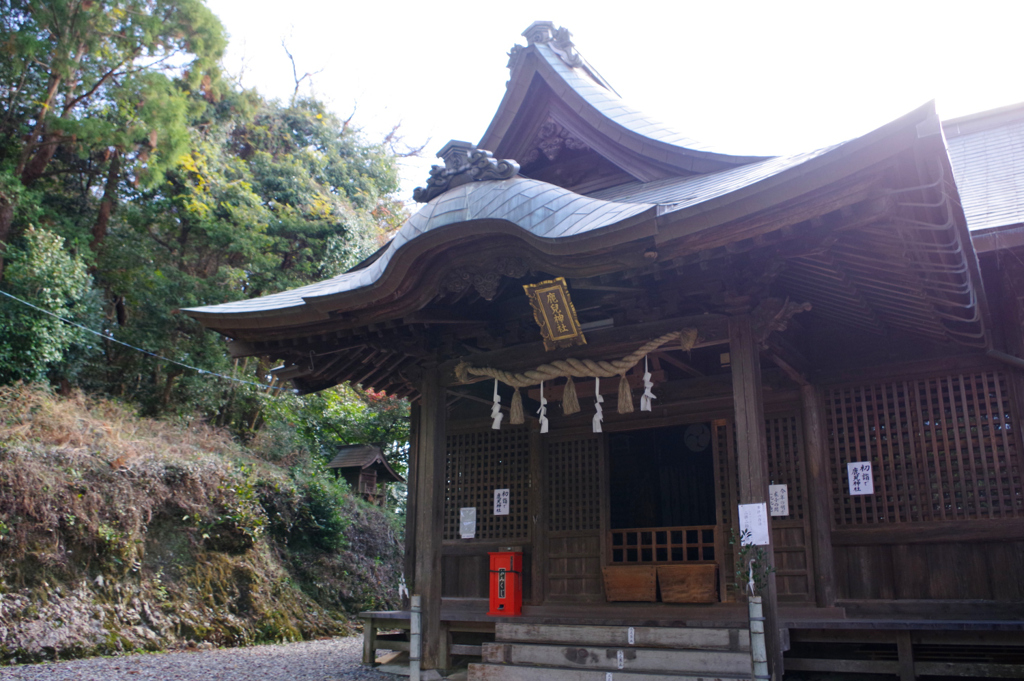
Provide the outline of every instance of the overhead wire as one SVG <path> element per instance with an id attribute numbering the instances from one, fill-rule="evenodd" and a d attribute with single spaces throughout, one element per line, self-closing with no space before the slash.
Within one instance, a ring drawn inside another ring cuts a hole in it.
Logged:
<path id="1" fill-rule="evenodd" d="M 19 303 L 57 319 L 64 323 L 128 348 L 165 362 L 194 371 L 201 375 L 207 375 L 238 383 L 257 387 L 263 389 L 270 389 L 283 391 L 294 392 L 294 389 L 264 384 L 258 382 L 241 379 L 187 364 L 158 354 L 117 339 L 109 332 L 103 332 L 95 330 L 61 316 L 0 289 L 0 294 Z"/>

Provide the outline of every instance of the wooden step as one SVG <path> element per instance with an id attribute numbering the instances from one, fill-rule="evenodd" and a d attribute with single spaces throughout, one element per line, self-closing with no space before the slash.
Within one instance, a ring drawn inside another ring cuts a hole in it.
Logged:
<path id="1" fill-rule="evenodd" d="M 657 648 L 572 646 L 510 643 L 491 643 L 482 645 L 482 662 L 498 664 L 572 668 L 586 668 L 615 672 L 625 671 L 648 672 L 675 672 L 687 674 L 717 674 L 734 675 L 749 674 L 751 669 L 751 658 L 749 652 L 717 650 L 681 650 Z"/>
<path id="2" fill-rule="evenodd" d="M 686 649 L 706 649 L 740 651 L 750 651 L 749 631 L 745 629 L 644 627 L 554 625 L 507 623 L 497 623 L 495 637 L 497 642 L 554 644 L 561 643 L 578 645 Z M 629 629 L 633 630 L 632 644 L 630 644 Z"/>
<path id="3" fill-rule="evenodd" d="M 519 667 L 482 663 L 470 663 L 468 681 L 660 681 L 730 681 L 749 680 L 751 676 L 749 671 L 741 675 L 720 675 L 677 673 L 653 673 L 583 669 L 570 669 L 551 667 Z"/>

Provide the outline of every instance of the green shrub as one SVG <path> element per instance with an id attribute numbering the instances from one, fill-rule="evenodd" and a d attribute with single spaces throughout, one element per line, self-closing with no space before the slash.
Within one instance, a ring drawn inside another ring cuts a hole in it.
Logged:
<path id="1" fill-rule="evenodd" d="M 295 548 L 310 548 L 333 552 L 346 546 L 345 533 L 351 522 L 343 512 L 344 493 L 338 485 L 323 479 L 313 479 L 302 485 L 300 505 L 298 509 L 297 518 L 288 539 L 289 546 Z"/>
<path id="2" fill-rule="evenodd" d="M 66 252 L 62 237 L 42 229 L 29 228 L 21 239 L 10 247 L 4 255 L 7 264 L 4 273 L 3 290 L 55 315 L 85 322 L 97 313 L 98 303 L 92 291 L 91 281 L 85 263 Z M 48 371 L 55 368 L 66 375 L 75 369 L 68 361 L 92 344 L 92 336 L 49 315 L 4 296 L 0 298 L 0 385 L 18 381 L 38 381 L 46 378 Z M 76 345 L 80 346 L 77 353 L 69 351 Z"/>

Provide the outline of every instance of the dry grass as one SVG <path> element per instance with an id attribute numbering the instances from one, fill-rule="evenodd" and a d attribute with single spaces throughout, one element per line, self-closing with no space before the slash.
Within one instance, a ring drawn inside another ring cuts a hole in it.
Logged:
<path id="1" fill-rule="evenodd" d="M 0 387 L 0 443 L 32 443 L 71 449 L 88 449 L 89 453 L 102 457 L 115 469 L 129 466 L 148 456 L 186 460 L 197 454 L 206 453 L 244 457 L 245 453 L 225 432 L 198 422 L 181 424 L 137 417 L 127 408 L 111 400 L 89 398 L 78 390 L 69 396 L 57 396 L 45 386 L 18 384 Z"/>
<path id="2" fill-rule="evenodd" d="M 324 532 L 325 505 L 310 494 L 314 482 L 294 481 L 285 469 L 257 457 L 218 430 L 199 423 L 176 423 L 140 418 L 118 403 L 79 394 L 59 396 L 43 386 L 0 386 L 0 592 L 8 605 L 0 609 L 0 663 L 12 657 L 28 660 L 177 645 L 202 640 L 225 646 L 344 633 L 349 613 L 377 606 L 392 596 L 400 565 L 401 552 L 384 515 L 343 494 L 336 498 L 348 551 L 322 551 L 303 533 Z M 52 633 L 51 621 L 77 622 L 60 630 L 77 633 L 50 651 L 39 649 L 37 632 Z M 97 634 L 92 613 L 101 611 L 104 628 Z"/>
<path id="3" fill-rule="evenodd" d="M 235 509 L 250 510 L 250 520 L 262 524 L 262 512 L 255 500 L 237 500 L 238 481 L 258 467 L 260 479 L 287 481 L 283 470 L 251 457 L 225 433 L 200 423 L 180 424 L 137 417 L 119 403 L 75 393 L 64 398 L 39 385 L 0 386 L 0 535 L 1 576 L 21 585 L 46 572 L 69 575 L 84 569 L 92 573 L 100 563 L 108 574 L 136 571 L 144 559 L 146 530 L 156 516 L 172 514 L 196 528 L 216 524 L 218 517 Z"/>

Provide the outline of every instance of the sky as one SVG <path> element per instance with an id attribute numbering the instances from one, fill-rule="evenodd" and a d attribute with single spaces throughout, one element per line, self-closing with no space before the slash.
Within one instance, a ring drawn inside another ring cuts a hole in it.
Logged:
<path id="1" fill-rule="evenodd" d="M 807 151 L 861 135 L 935 99 L 941 117 L 952 118 L 1024 101 L 1024 51 L 1020 47 L 1020 27 L 1024 25 L 1024 0 L 841 2 L 762 1 L 586 2 L 506 2 L 338 0 L 207 0 L 231 36 L 226 66 L 242 83 L 274 98 L 289 99 L 296 83 L 282 41 L 294 57 L 299 74 L 316 72 L 301 86 L 329 104 L 334 111 L 362 129 L 367 140 L 378 141 L 397 124 L 409 146 L 426 145 L 422 157 L 402 161 L 402 200 L 425 181 L 435 154 L 450 138 L 478 142 L 500 103 L 508 76 L 506 54 L 533 20 L 547 20 L 571 30 L 577 49 L 631 105 L 661 120 L 709 150 L 746 155 L 777 155 Z"/>

